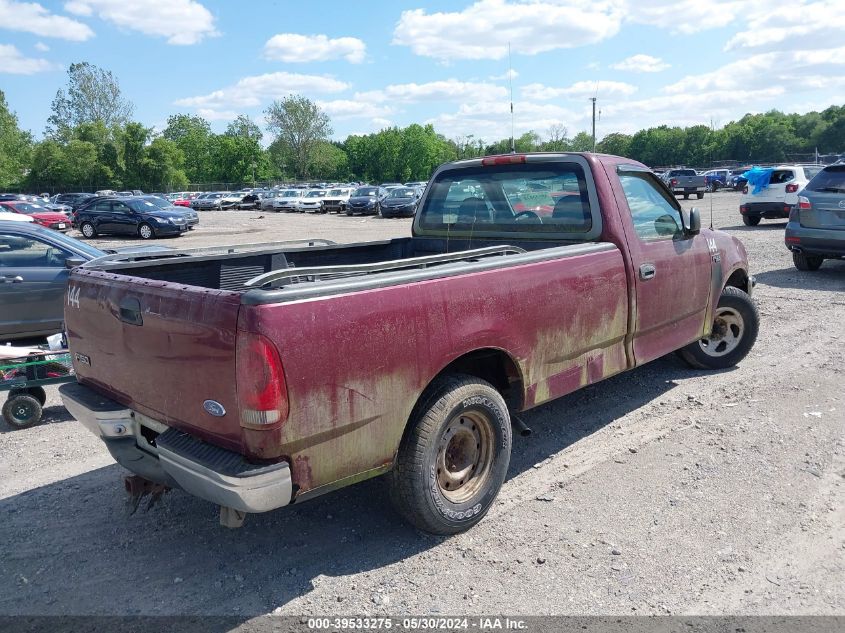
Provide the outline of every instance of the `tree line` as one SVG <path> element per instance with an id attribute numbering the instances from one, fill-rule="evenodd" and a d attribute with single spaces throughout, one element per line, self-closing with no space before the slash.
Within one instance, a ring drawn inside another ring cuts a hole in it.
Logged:
<path id="1" fill-rule="evenodd" d="M 273 102 L 264 112 L 271 141 L 264 147 L 262 129 L 246 115 L 240 115 L 221 133 L 214 133 L 208 120 L 187 113 L 170 116 L 161 132 L 133 120 L 134 107 L 121 93 L 118 80 L 110 72 L 85 62 L 69 66 L 67 85 L 57 92 L 42 140 L 36 141 L 31 133 L 22 129 L 0 90 L 0 190 L 56 191 L 108 189 L 179 190 L 191 184 L 229 184 L 237 186 L 258 182 L 281 182 L 309 179 L 376 182 L 426 180 L 441 162 L 512 151 L 593 151 L 593 138 L 584 130 L 570 137 L 564 125 L 555 125 L 543 132 L 530 131 L 514 139 L 506 138 L 490 143 L 470 135 L 448 139 L 429 125 L 412 124 L 404 128 L 391 127 L 372 134 L 348 136 L 344 141 L 331 140 L 333 130 L 328 116 L 312 101 L 296 94 Z M 597 141 L 596 151 L 629 157 L 651 166 L 681 165 L 709 166 L 718 161 L 735 161 L 743 164 L 784 162 L 799 154 L 842 152 L 845 148 L 845 106 L 831 106 L 823 111 L 789 115 L 775 110 L 761 114 L 749 114 L 718 129 L 702 125 L 687 127 L 660 125 L 631 134 L 612 133 Z"/>

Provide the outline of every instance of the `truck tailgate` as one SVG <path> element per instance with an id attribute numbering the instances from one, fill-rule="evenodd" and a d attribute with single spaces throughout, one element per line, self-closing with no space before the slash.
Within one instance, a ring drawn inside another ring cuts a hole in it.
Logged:
<path id="1" fill-rule="evenodd" d="M 65 319 L 71 353 L 78 381 L 151 418 L 233 450 L 241 448 L 241 431 L 238 419 L 235 368 L 236 331 L 240 299 L 237 293 L 124 276 L 100 271 L 76 269 L 71 273 L 65 307 Z M 206 407 L 218 415 L 212 415 L 203 404 L 208 400 L 222 405 L 222 410 L 214 405 Z"/>

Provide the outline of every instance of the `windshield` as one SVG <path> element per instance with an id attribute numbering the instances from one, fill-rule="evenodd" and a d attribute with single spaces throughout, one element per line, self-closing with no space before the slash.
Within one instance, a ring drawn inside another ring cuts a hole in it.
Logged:
<path id="1" fill-rule="evenodd" d="M 316 190 L 314 191 L 309 191 L 306 195 L 305 197 L 312 198 L 317 198 L 325 195 L 326 192 L 321 190 Z"/>
<path id="2" fill-rule="evenodd" d="M 353 193 L 353 197 L 361 197 L 376 196 L 378 189 L 375 187 L 363 187 L 358 189 Z"/>
<path id="3" fill-rule="evenodd" d="M 49 210 L 43 206 L 25 202 L 15 203 L 14 208 L 15 210 L 21 213 L 29 214 L 40 213 L 48 212 Z"/>
<path id="4" fill-rule="evenodd" d="M 168 208 L 172 206 L 169 201 L 156 197 L 151 197 L 147 198 L 144 198 L 144 201 L 149 202 L 158 207 L 163 209 Z"/>
<path id="5" fill-rule="evenodd" d="M 446 232 L 463 232 L 478 235 L 508 232 L 523 233 L 589 233 L 593 226 L 593 217 L 584 170 L 578 163 L 533 163 L 456 169 L 442 172 L 431 186 L 420 215 L 420 228 Z"/>
<path id="6" fill-rule="evenodd" d="M 338 196 L 343 195 L 343 191 L 340 189 L 332 189 L 329 193 L 329 195 L 334 196 Z"/>
<path id="7" fill-rule="evenodd" d="M 284 197 L 300 197 L 300 191 L 298 190 L 288 190 L 283 192 L 282 192 L 281 196 Z"/>
<path id="8" fill-rule="evenodd" d="M 136 199 L 125 202 L 133 210 L 139 212 L 147 212 L 154 211 L 160 209 L 154 204 L 146 200 L 139 200 Z"/>
<path id="9" fill-rule="evenodd" d="M 411 199 L 415 197 L 415 193 L 413 189 L 407 188 L 399 188 L 391 191 L 389 195 L 390 198 L 404 198 Z"/>

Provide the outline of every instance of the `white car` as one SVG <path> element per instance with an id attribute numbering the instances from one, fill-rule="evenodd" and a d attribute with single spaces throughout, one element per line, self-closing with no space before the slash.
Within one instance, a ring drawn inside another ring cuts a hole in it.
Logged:
<path id="1" fill-rule="evenodd" d="M 771 176 L 769 185 L 757 194 L 752 193 L 754 187 L 746 186 L 740 205 L 740 211 L 744 224 L 748 226 L 757 226 L 763 218 L 770 219 L 787 219 L 792 209 L 798 202 L 798 196 L 812 177 L 822 170 L 822 165 L 807 165 L 793 164 L 774 167 Z"/>
<path id="2" fill-rule="evenodd" d="M 34 219 L 30 216 L 25 214 L 8 212 L 4 211 L 0 211 L 0 220 L 4 220 L 26 222 L 34 222 Z"/>
<path id="3" fill-rule="evenodd" d="M 323 200 L 328 193 L 328 189 L 314 189 L 306 192 L 299 201 L 297 208 L 298 211 L 315 213 L 317 212 L 321 212 Z"/>
<path id="4" fill-rule="evenodd" d="M 323 200 L 322 213 L 335 212 L 339 214 L 345 212 L 347 203 L 354 189 L 349 187 L 331 188 Z"/>
<path id="5" fill-rule="evenodd" d="M 285 190 L 281 190 L 278 192 L 273 200 L 273 204 L 272 208 L 275 212 L 290 211 L 294 211 L 298 210 L 298 204 L 303 195 L 304 191 L 300 189 L 289 189 Z"/>

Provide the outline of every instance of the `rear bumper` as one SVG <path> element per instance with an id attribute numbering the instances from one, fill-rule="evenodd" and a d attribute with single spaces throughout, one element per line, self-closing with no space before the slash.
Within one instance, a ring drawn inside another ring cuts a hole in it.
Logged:
<path id="1" fill-rule="evenodd" d="M 745 203 L 740 205 L 740 211 L 741 215 L 771 219 L 783 219 L 788 218 L 793 206 L 782 201 L 778 202 L 757 202 Z"/>
<path id="2" fill-rule="evenodd" d="M 187 434 L 147 418 L 77 383 L 63 384 L 59 391 L 64 404 L 70 413 L 90 431 L 101 439 L 117 462 L 136 474 L 156 482 L 179 488 L 208 501 L 244 512 L 264 512 L 287 505 L 291 502 L 293 489 L 289 465 L 285 462 L 262 466 L 247 463 L 241 455 L 200 441 Z"/>
<path id="3" fill-rule="evenodd" d="M 831 258 L 838 258 L 845 257 L 845 230 L 807 228 L 794 221 L 787 224 L 784 237 L 786 247 L 791 251 Z"/>

